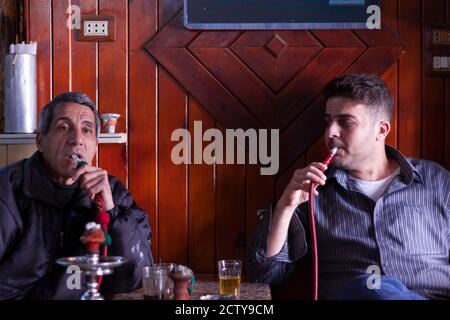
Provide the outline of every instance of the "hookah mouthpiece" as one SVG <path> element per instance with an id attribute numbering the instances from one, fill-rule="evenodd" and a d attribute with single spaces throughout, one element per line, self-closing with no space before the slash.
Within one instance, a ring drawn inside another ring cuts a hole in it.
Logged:
<path id="1" fill-rule="evenodd" d="M 333 147 L 330 151 L 328 155 L 322 163 L 328 166 L 332 161 L 338 150 L 338 148 L 337 147 Z"/>
<path id="2" fill-rule="evenodd" d="M 337 151 L 338 151 L 338 147 L 333 147 L 330 151 L 331 154 L 333 154 L 333 156 L 336 155 Z"/>
<path id="3" fill-rule="evenodd" d="M 79 158 L 76 154 L 72 154 L 74 155 L 70 155 L 70 158 L 76 161 L 77 163 L 77 169 L 83 166 L 87 165 L 87 163 Z"/>

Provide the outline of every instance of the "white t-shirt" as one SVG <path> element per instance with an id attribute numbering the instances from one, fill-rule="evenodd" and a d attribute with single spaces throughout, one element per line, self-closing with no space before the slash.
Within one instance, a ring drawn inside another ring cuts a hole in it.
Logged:
<path id="1" fill-rule="evenodd" d="M 400 167 L 394 173 L 387 177 L 383 179 L 376 181 L 368 181 L 362 180 L 355 178 L 348 174 L 348 179 L 350 179 L 353 183 L 357 184 L 358 188 L 366 195 L 372 199 L 376 202 L 383 194 L 392 181 L 396 176 L 400 174 Z"/>

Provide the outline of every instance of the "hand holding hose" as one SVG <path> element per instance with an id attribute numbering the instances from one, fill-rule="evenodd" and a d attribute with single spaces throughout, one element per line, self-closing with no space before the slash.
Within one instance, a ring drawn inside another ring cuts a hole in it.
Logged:
<path id="1" fill-rule="evenodd" d="M 327 178 L 323 171 L 327 170 L 327 166 L 319 162 L 314 162 L 304 168 L 295 171 L 291 180 L 283 193 L 278 205 L 286 207 L 296 207 L 302 203 L 308 201 L 309 194 L 311 183 L 318 185 L 325 185 Z M 317 190 L 315 190 L 315 194 L 318 194 Z"/>
<path id="2" fill-rule="evenodd" d="M 88 196 L 92 200 L 94 200 L 96 195 L 100 195 L 103 200 L 104 209 L 108 211 L 115 207 L 114 206 L 110 185 L 108 179 L 108 175 L 107 171 L 100 168 L 87 165 L 84 165 L 74 170 L 73 179 L 75 181 L 78 179 L 80 183 L 80 187 Z"/>
<path id="3" fill-rule="evenodd" d="M 316 183 L 320 185 L 325 185 L 327 178 L 323 172 L 327 169 L 327 165 L 319 162 L 314 162 L 304 168 L 296 170 L 276 206 L 273 216 L 272 223 L 267 242 L 267 257 L 271 257 L 277 254 L 282 247 L 285 241 L 291 218 L 297 206 L 309 200 L 309 191 L 312 184 L 314 187 L 315 194 L 317 194 L 315 187 Z"/>

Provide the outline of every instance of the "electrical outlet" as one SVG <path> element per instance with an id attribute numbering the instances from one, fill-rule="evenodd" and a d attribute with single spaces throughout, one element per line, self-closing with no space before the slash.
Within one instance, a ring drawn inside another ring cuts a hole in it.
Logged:
<path id="1" fill-rule="evenodd" d="M 433 59 L 433 71 L 444 72 L 449 72 L 450 70 L 450 57 L 448 56 L 434 56 Z"/>
<path id="2" fill-rule="evenodd" d="M 440 36 L 441 32 L 440 34 L 440 30 L 433 30 L 433 43 L 435 43 L 435 44 L 440 42 L 441 37 Z"/>
<path id="3" fill-rule="evenodd" d="M 439 57 L 441 58 L 440 67 L 442 69 L 449 69 L 448 58 L 449 57 Z"/>
<path id="4" fill-rule="evenodd" d="M 84 36 L 108 36 L 108 21 L 84 21 Z"/>
<path id="5" fill-rule="evenodd" d="M 96 42 L 107 42 L 115 40 L 116 29 L 115 16 L 97 15 L 81 15 L 81 27 L 76 33 L 76 37 L 77 41 Z"/>
<path id="6" fill-rule="evenodd" d="M 450 45 L 450 30 L 446 29 L 433 29 L 432 32 L 432 41 L 433 45 Z"/>
<path id="7" fill-rule="evenodd" d="M 441 57 L 433 57 L 433 68 L 434 70 L 438 70 L 441 69 Z"/>

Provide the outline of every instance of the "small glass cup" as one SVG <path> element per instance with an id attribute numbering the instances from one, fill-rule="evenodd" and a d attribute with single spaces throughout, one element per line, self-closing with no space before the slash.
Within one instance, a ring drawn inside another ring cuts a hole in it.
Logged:
<path id="1" fill-rule="evenodd" d="M 218 263 L 218 271 L 219 279 L 220 295 L 234 295 L 238 300 L 240 296 L 241 271 L 242 269 L 242 261 L 238 260 L 219 260 Z"/>
<path id="2" fill-rule="evenodd" d="M 170 278 L 166 268 L 159 266 L 152 266 L 148 267 L 143 267 L 143 280 L 144 300 L 170 300 L 170 294 L 168 294 L 170 291 Z"/>
<path id="3" fill-rule="evenodd" d="M 169 275 L 175 269 L 176 265 L 175 263 L 156 263 L 152 265 L 155 267 L 159 267 L 164 269 L 167 271 L 168 281 L 168 286 L 166 287 L 166 291 L 164 295 L 166 301 L 167 300 L 174 300 L 174 283 L 172 279 Z"/>

